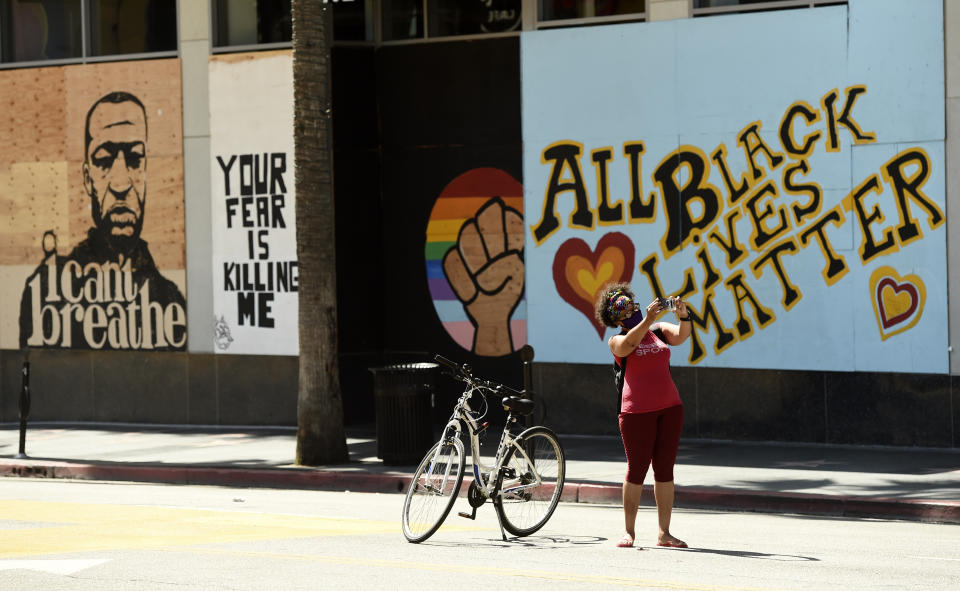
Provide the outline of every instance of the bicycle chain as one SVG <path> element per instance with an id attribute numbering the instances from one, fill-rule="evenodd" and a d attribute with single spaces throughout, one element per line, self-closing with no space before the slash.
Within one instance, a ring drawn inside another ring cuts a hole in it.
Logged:
<path id="1" fill-rule="evenodd" d="M 468 489 L 467 495 L 467 499 L 471 507 L 478 508 L 486 502 L 486 499 L 477 483 L 473 481 Z"/>

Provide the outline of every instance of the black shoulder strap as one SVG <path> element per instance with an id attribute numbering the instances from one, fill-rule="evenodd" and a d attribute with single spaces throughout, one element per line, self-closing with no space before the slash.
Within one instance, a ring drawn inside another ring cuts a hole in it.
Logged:
<path id="1" fill-rule="evenodd" d="M 626 363 L 628 357 L 620 357 L 620 363 L 618 366 L 615 362 L 615 376 L 618 395 L 617 404 L 615 411 L 617 415 L 619 415 L 622 407 L 622 403 L 623 389 L 625 377 Z"/>
<path id="2" fill-rule="evenodd" d="M 654 330 L 652 331 L 655 336 L 663 342 L 667 342 L 665 338 L 665 336 L 661 328 L 659 326 Z"/>
<path id="3" fill-rule="evenodd" d="M 616 414 L 619 415 L 622 404 L 622 394 L 625 377 L 626 363 L 629 356 L 624 357 L 617 357 L 620 363 L 618 364 L 615 360 L 613 363 L 615 382 L 618 394 L 618 398 L 616 410 Z M 626 334 L 626 331 L 622 331 L 621 334 Z"/>

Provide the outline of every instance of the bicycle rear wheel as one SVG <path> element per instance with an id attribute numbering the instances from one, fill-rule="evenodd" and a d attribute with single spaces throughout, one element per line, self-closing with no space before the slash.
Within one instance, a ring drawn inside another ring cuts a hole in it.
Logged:
<path id="1" fill-rule="evenodd" d="M 539 530 L 547 522 L 558 505 L 563 488 L 565 473 L 565 459 L 563 449 L 556 435 L 546 427 L 539 426 L 530 428 L 521 434 L 507 453 L 504 468 L 498 476 L 497 489 L 499 493 L 495 499 L 494 504 L 504 528 L 514 536 L 528 536 Z"/>
<path id="2" fill-rule="evenodd" d="M 427 539 L 437 530 L 448 514 L 457 496 L 463 480 L 465 460 L 461 441 L 457 438 L 439 441 L 428 451 L 418 467 L 410 483 L 403 506 L 402 525 L 404 535 L 409 542 L 418 543 Z"/>

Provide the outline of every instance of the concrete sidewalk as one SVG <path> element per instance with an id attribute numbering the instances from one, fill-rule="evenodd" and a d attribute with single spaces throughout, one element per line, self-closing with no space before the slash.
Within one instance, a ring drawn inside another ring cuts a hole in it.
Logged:
<path id="1" fill-rule="evenodd" d="M 48 423 L 31 425 L 26 436 L 26 459 L 17 459 L 19 433 L 17 425 L 0 424 L 0 476 L 66 478 L 238 486 L 252 486 L 404 493 L 415 466 L 388 466 L 376 457 L 376 440 L 373 428 L 347 428 L 350 464 L 306 468 L 293 465 L 297 437 L 293 428 L 278 429 Z M 675 469 L 678 507 L 842 516 L 861 516 L 960 524 L 960 450 L 726 442 L 707 440 L 683 440 Z M 625 461 L 620 438 L 559 435 L 568 459 L 564 501 L 619 504 Z M 651 484 L 644 491 L 644 504 L 653 504 Z"/>

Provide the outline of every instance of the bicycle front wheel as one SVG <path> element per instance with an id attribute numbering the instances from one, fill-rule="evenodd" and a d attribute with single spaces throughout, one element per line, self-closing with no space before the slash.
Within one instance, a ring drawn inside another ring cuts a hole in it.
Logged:
<path id="1" fill-rule="evenodd" d="M 418 543 L 427 539 L 439 528 L 449 512 L 457 496 L 463 480 L 465 461 L 462 442 L 457 438 L 437 442 L 427 453 L 418 467 L 410 483 L 403 506 L 402 525 L 404 535 L 409 542 Z"/>
<path id="2" fill-rule="evenodd" d="M 504 528 L 514 536 L 528 536 L 539 530 L 547 522 L 558 505 L 562 492 L 565 474 L 565 459 L 563 449 L 556 435 L 547 427 L 533 427 L 520 434 L 507 453 L 503 469 L 498 477 L 497 489 L 499 493 L 495 499 L 495 507 Z"/>

